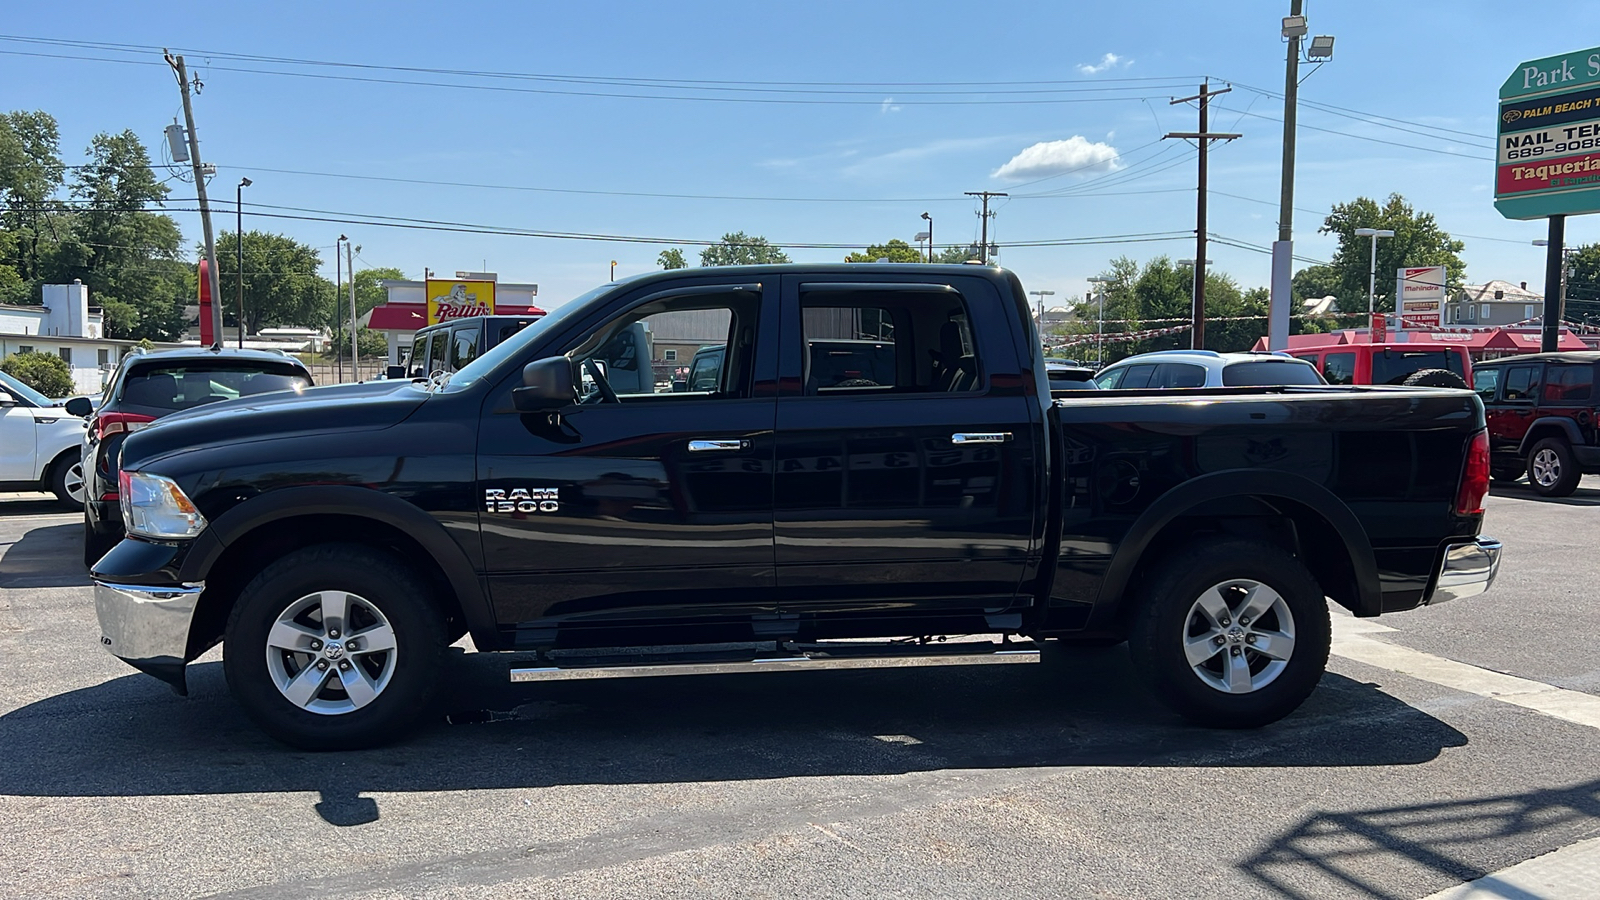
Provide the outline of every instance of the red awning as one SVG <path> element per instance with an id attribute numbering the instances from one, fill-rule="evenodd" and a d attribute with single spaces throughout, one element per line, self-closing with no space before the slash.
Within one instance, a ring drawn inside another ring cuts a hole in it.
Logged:
<path id="1" fill-rule="evenodd" d="M 387 331 L 415 331 L 427 325 L 427 306 L 416 303 L 387 303 L 375 307 L 371 312 L 368 327 L 374 330 Z M 544 316 L 546 311 L 536 306 L 515 306 L 502 304 L 497 306 L 495 315 L 526 316 Z"/>
<path id="2" fill-rule="evenodd" d="M 1484 350 L 1506 350 L 1522 353 L 1533 353 L 1541 351 L 1541 332 L 1536 329 L 1497 329 L 1490 340 L 1483 345 Z M 1558 334 L 1558 351 L 1585 350 L 1589 348 L 1575 335 L 1565 329 L 1561 329 Z"/>

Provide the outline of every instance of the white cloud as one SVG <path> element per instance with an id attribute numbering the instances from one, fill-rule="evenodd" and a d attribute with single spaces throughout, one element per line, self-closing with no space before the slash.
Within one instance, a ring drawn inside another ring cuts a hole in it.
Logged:
<path id="1" fill-rule="evenodd" d="M 1045 177 L 1075 172 L 1085 174 L 1115 170 L 1121 167 L 1118 151 L 1108 143 L 1090 141 L 1079 134 L 1066 139 L 1036 143 L 1026 148 L 992 173 L 992 177 L 1013 180 Z"/>
<path id="2" fill-rule="evenodd" d="M 1097 64 L 1080 64 L 1076 67 L 1081 74 L 1092 76 L 1119 67 L 1125 67 L 1131 65 L 1133 61 L 1113 53 L 1107 52 Z"/>
<path id="3" fill-rule="evenodd" d="M 902 106 L 894 104 L 894 98 L 888 97 L 883 100 L 880 106 L 880 113 L 884 114 L 902 111 Z"/>

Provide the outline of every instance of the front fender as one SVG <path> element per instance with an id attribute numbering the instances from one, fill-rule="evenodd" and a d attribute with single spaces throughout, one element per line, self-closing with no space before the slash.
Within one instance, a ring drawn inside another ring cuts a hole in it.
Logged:
<path id="1" fill-rule="evenodd" d="M 1294 473 L 1260 469 L 1235 469 L 1211 473 L 1189 480 L 1162 495 L 1136 519 L 1110 561 L 1095 606 L 1097 619 L 1114 615 L 1134 574 L 1147 549 L 1164 528 L 1183 515 L 1205 503 L 1233 497 L 1281 498 L 1301 505 L 1321 516 L 1338 534 L 1349 556 L 1357 590 L 1356 616 L 1378 616 L 1382 609 L 1381 589 L 1374 550 L 1363 526 L 1346 504 L 1324 486 Z"/>

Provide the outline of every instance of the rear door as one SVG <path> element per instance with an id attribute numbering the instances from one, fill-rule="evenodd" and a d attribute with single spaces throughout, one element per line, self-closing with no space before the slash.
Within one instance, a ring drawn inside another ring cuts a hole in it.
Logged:
<path id="1" fill-rule="evenodd" d="M 774 522 L 780 608 L 786 613 L 1001 610 L 1013 604 L 1040 504 L 1033 497 L 1042 454 L 1037 398 L 1026 397 L 1010 317 L 1015 315 L 991 282 L 977 278 L 950 278 L 948 284 L 909 284 L 790 275 L 784 278 Z M 814 350 L 832 352 L 841 346 L 872 347 L 872 370 L 819 365 Z"/>
<path id="2" fill-rule="evenodd" d="M 757 284 L 711 282 L 702 286 L 624 292 L 558 346 L 544 349 L 543 355 L 566 354 L 581 370 L 581 402 L 558 416 L 519 414 L 510 404 L 510 389 L 520 385 L 520 370 L 491 392 L 480 421 L 479 491 L 482 540 L 492 601 L 503 624 L 558 620 L 564 628 L 659 623 L 668 618 L 723 618 L 747 637 L 751 614 L 773 613 L 772 464 L 776 382 L 776 289 Z M 655 379 L 654 369 L 669 370 L 662 351 L 673 345 L 724 345 L 728 361 L 716 383 L 701 391 L 673 391 L 670 379 Z"/>

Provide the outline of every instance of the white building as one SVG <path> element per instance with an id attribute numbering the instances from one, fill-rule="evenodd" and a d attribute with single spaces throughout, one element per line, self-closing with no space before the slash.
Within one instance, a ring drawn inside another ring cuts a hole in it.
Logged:
<path id="1" fill-rule="evenodd" d="M 70 367 L 77 392 L 97 394 L 123 355 L 137 342 L 103 337 L 103 317 L 100 309 L 89 305 L 88 288 L 79 282 L 67 285 L 44 285 L 42 306 L 0 305 L 0 359 L 16 353 L 33 351 L 59 355 Z"/>

